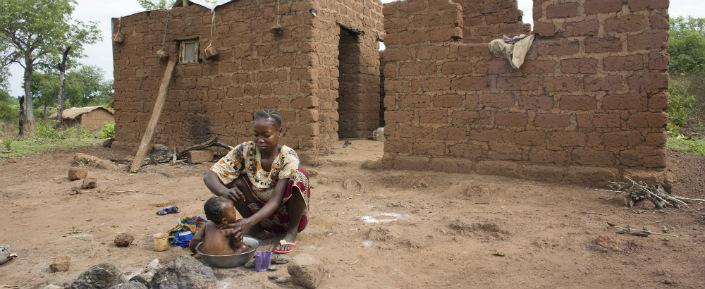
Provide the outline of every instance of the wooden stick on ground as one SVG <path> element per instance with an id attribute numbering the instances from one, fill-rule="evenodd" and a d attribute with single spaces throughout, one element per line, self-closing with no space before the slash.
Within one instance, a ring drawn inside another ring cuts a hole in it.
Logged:
<path id="1" fill-rule="evenodd" d="M 138 171 L 140 168 L 144 159 L 148 152 L 149 146 L 152 141 L 155 129 L 160 117 L 166 98 L 166 96 L 170 82 L 172 78 L 174 69 L 176 62 L 175 58 L 173 58 L 169 61 L 165 70 L 163 78 L 160 85 L 159 90 L 154 106 L 151 117 L 141 141 L 137 152 L 130 168 L 130 172 L 134 173 Z"/>

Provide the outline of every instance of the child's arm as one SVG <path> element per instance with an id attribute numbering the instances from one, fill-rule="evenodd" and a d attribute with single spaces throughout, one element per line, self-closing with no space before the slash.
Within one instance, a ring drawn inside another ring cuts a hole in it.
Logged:
<path id="1" fill-rule="evenodd" d="M 196 253 L 196 248 L 198 244 L 202 242 L 206 228 L 207 224 L 205 226 L 199 230 L 197 232 L 192 238 L 190 241 L 189 245 L 189 249 L 193 252 L 191 253 Z"/>
<path id="2" fill-rule="evenodd" d="M 243 240 L 244 239 L 240 238 L 239 239 L 233 236 L 232 235 L 229 239 L 229 245 L 233 251 L 237 252 L 235 253 L 242 251 L 242 249 L 246 247 L 243 242 Z"/>

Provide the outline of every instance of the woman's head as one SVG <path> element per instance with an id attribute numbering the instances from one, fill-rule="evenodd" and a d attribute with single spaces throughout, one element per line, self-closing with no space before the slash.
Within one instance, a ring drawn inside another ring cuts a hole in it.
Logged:
<path id="1" fill-rule="evenodd" d="M 254 114 L 254 143 L 260 151 L 270 151 L 275 149 L 279 141 L 279 135 L 281 127 L 281 116 L 277 111 L 271 110 L 262 110 L 264 111 L 259 111 Z"/>

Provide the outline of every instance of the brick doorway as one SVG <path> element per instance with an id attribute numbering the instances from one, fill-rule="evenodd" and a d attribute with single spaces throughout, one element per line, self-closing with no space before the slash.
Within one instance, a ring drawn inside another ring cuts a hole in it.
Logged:
<path id="1" fill-rule="evenodd" d="M 359 138 L 365 136 L 366 130 L 363 124 L 364 118 L 362 109 L 363 105 L 361 65 L 361 48 L 358 34 L 341 26 L 340 31 L 338 61 L 339 59 L 339 77 L 338 96 L 337 100 L 338 104 L 338 135 L 340 139 L 353 138 Z"/>

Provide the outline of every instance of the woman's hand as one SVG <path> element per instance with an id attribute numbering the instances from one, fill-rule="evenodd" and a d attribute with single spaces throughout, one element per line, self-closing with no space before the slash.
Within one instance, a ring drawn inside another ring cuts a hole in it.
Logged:
<path id="1" fill-rule="evenodd" d="M 218 228 L 222 230 L 224 234 L 232 238 L 240 240 L 247 234 L 252 226 L 249 220 L 247 218 L 241 219 L 233 223 L 221 225 Z"/>
<path id="2" fill-rule="evenodd" d="M 238 202 L 245 202 L 245 197 L 243 193 L 236 187 L 232 187 L 234 188 L 227 188 L 223 190 L 220 192 L 220 196 L 227 198 L 237 203 Z"/>

